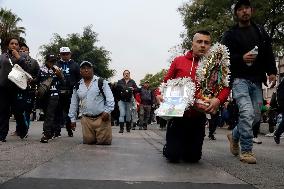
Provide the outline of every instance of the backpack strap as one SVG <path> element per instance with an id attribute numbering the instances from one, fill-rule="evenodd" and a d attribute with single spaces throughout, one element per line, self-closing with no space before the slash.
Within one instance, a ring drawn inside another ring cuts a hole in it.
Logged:
<path id="1" fill-rule="evenodd" d="M 103 83 L 104 79 L 103 78 L 99 78 L 98 81 L 98 87 L 101 95 L 103 96 L 104 100 L 106 100 L 106 97 L 103 90 Z M 80 82 L 81 81 L 77 82 L 74 86 L 74 87 L 77 91 L 79 88 Z"/>
<path id="2" fill-rule="evenodd" d="M 76 89 L 76 92 L 79 88 L 80 82 L 79 80 L 74 86 L 74 89 Z"/>
<path id="3" fill-rule="evenodd" d="M 104 100 L 106 100 L 106 97 L 103 90 L 103 83 L 104 79 L 100 77 L 99 76 L 98 83 L 98 87 L 102 96 L 103 96 Z"/>

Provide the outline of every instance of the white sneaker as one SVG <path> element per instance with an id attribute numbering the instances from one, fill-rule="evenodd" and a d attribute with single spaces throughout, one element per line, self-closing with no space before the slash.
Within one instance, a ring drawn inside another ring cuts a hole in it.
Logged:
<path id="1" fill-rule="evenodd" d="M 253 139 L 253 143 L 260 144 L 263 142 L 259 139 L 254 137 Z"/>
<path id="2" fill-rule="evenodd" d="M 264 136 L 266 137 L 273 137 L 274 135 L 274 133 L 269 133 Z"/>

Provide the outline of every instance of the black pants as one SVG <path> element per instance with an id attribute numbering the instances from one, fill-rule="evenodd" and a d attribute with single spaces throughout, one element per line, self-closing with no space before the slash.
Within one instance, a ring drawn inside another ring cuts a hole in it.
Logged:
<path id="1" fill-rule="evenodd" d="M 29 114 L 27 111 L 28 103 L 28 95 L 27 90 L 18 90 L 16 98 L 12 105 L 12 112 L 14 115 L 16 122 L 16 131 L 19 137 L 24 138 L 28 132 L 29 124 L 30 119 L 27 119 L 27 114 L 29 115 L 30 111 Z"/>
<path id="2" fill-rule="evenodd" d="M 258 135 L 260 128 L 260 123 L 261 125 L 260 121 L 256 123 L 255 123 L 252 128 L 253 132 L 253 137 L 256 138 L 258 137 Z"/>
<path id="3" fill-rule="evenodd" d="M 56 120 L 58 120 L 62 126 L 65 125 L 66 129 L 68 132 L 72 132 L 71 127 L 71 121 L 68 115 L 71 101 L 72 94 L 71 91 L 70 92 L 62 94 L 59 95 L 59 102 L 57 111 L 57 115 Z"/>
<path id="4" fill-rule="evenodd" d="M 199 116 L 194 118 L 188 118 L 184 117 L 180 118 L 175 118 L 170 121 L 167 128 L 166 139 L 166 143 L 164 147 L 163 153 L 169 161 L 176 162 L 182 159 L 183 160 L 189 162 L 197 162 L 201 159 L 203 142 L 205 134 L 205 126 L 206 118 L 204 113 Z"/>
<path id="5" fill-rule="evenodd" d="M 275 131 L 274 135 L 278 137 L 282 136 L 281 135 L 284 131 L 284 119 L 283 114 L 284 116 L 284 111 L 279 113 L 282 113 L 282 119 L 280 123 L 279 124 L 279 125 Z"/>
<path id="6" fill-rule="evenodd" d="M 43 129 L 44 133 L 47 137 L 51 137 L 56 133 L 60 133 L 60 125 L 58 121 L 57 122 L 55 118 L 56 116 L 56 111 L 58 107 L 59 96 L 51 96 L 46 99 L 46 101 L 47 105 L 45 106 L 44 111 L 45 115 L 45 119 L 43 125 Z"/>
<path id="7" fill-rule="evenodd" d="M 0 140 L 6 139 L 9 129 L 9 121 L 11 110 L 11 106 L 16 97 L 16 94 L 14 90 L 8 87 L 0 87 Z"/>
<path id="8" fill-rule="evenodd" d="M 211 136 L 215 134 L 213 133 L 217 130 L 216 129 L 220 123 L 220 119 L 219 112 L 215 113 L 217 114 L 211 114 L 211 119 L 207 120 L 209 121 L 209 136 Z"/>
<path id="9" fill-rule="evenodd" d="M 157 123 L 158 124 L 159 124 L 161 129 L 165 128 L 167 124 L 167 120 L 164 119 L 158 116 L 156 117 Z"/>

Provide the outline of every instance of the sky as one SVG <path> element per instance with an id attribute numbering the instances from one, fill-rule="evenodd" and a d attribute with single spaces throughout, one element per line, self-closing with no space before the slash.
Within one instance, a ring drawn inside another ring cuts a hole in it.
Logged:
<path id="1" fill-rule="evenodd" d="M 180 35 L 184 30 L 182 18 L 177 9 L 189 0 L 182 0 L 83 0 L 79 1 L 71 0 L 0 0 L 0 6 L 9 9 L 23 20 L 18 25 L 26 28 L 26 36 L 24 36 L 30 49 L 32 58 L 40 59 L 39 50 L 40 46 L 49 43 L 55 33 L 66 38 L 67 34 L 76 33 L 82 34 L 84 26 L 93 25 L 93 29 L 98 35 L 99 42 L 97 46 L 102 46 L 107 50 L 111 52 L 110 56 L 112 60 L 109 67 L 115 70 L 117 74 L 109 80 L 116 81 L 122 78 L 122 72 L 126 69 L 130 70 L 132 78 L 138 83 L 147 73 L 154 74 L 160 71 L 164 68 L 168 68 L 170 64 L 169 61 L 172 54 L 169 50 L 174 46 L 181 43 Z"/>

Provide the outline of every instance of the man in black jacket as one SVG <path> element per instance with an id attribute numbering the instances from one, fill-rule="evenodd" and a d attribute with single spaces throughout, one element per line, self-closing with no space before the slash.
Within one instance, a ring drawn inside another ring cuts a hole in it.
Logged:
<path id="1" fill-rule="evenodd" d="M 253 153 L 252 154 L 253 140 L 252 142 L 253 136 L 252 127 L 261 119 L 262 93 L 262 83 L 267 84 L 267 75 L 272 88 L 275 86 L 277 70 L 271 44 L 270 39 L 264 28 L 256 24 L 251 20 L 252 12 L 252 8 L 249 0 L 239 0 L 234 7 L 234 13 L 238 22 L 236 26 L 225 32 L 223 36 L 222 43 L 226 45 L 230 50 L 231 70 L 231 77 L 233 96 L 237 103 L 239 110 L 239 117 L 237 126 L 233 129 L 232 133 L 228 134 L 228 138 L 230 142 L 230 149 L 232 154 L 236 156 L 239 155 L 239 141 L 241 146 L 240 161 L 246 163 L 253 164 L 257 163 Z"/>
<path id="2" fill-rule="evenodd" d="M 119 99 L 118 104 L 120 113 L 119 122 L 120 126 L 120 130 L 119 133 L 123 133 L 124 129 L 124 124 L 126 121 L 126 128 L 127 132 L 130 132 L 131 124 L 131 111 L 133 100 L 133 93 L 137 88 L 137 86 L 134 80 L 130 78 L 130 72 L 129 70 L 125 70 L 123 73 L 123 78 L 117 82 L 117 89 L 119 92 Z"/>
<path id="3" fill-rule="evenodd" d="M 37 78 L 40 68 L 38 62 L 29 55 L 29 48 L 25 43 L 21 43 L 20 46 L 20 51 L 21 56 L 25 58 L 25 62 L 27 67 L 27 72 L 31 75 L 33 79 L 30 80 L 26 89 L 24 90 L 19 90 L 17 96 L 17 98 L 15 102 L 12 107 L 13 113 L 17 119 L 16 120 L 16 131 L 11 134 L 13 135 L 19 135 L 20 137 L 19 125 L 21 125 L 27 129 L 25 130 L 28 131 L 30 124 L 30 115 L 33 111 L 35 107 L 35 103 L 36 84 Z M 27 135 L 27 132 L 23 133 Z"/>
<path id="4" fill-rule="evenodd" d="M 60 90 L 59 99 L 58 118 L 56 119 L 61 119 L 62 124 L 65 124 L 66 129 L 69 137 L 73 137 L 73 133 L 71 127 L 71 122 L 69 117 L 68 116 L 69 109 L 71 101 L 72 93 L 74 85 L 79 81 L 81 77 L 80 74 L 80 69 L 78 64 L 71 59 L 71 52 L 69 47 L 61 47 L 60 50 L 60 57 L 61 59 L 57 62 L 57 66 L 62 69 L 64 75 L 65 81 L 65 85 L 61 86 Z M 58 137 L 62 135 L 61 134 L 56 132 L 54 137 Z"/>

